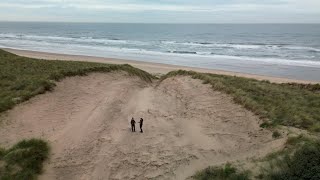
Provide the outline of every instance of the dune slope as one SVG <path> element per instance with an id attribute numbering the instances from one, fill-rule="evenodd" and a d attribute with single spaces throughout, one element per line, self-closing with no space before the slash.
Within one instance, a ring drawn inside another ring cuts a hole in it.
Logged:
<path id="1" fill-rule="evenodd" d="M 222 93 L 214 91 L 209 86 L 188 77 L 176 77 L 167 79 L 160 83 L 149 84 L 135 77 L 128 76 L 124 73 L 113 73 L 103 74 L 95 73 L 88 76 L 67 78 L 58 84 L 54 91 L 38 96 L 12 109 L 3 118 L 0 130 L 0 144 L 8 146 L 22 139 L 34 137 L 48 140 L 51 145 L 51 158 L 45 166 L 45 172 L 39 179 L 166 179 L 185 179 L 194 174 L 194 172 L 210 165 L 218 165 L 228 161 L 243 160 L 247 158 L 262 156 L 282 147 L 283 139 L 273 140 L 270 131 L 259 128 L 259 118 L 240 106 L 233 103 L 230 97 Z M 139 117 L 144 117 L 144 133 L 139 133 L 138 123 L 135 133 L 130 132 L 129 120 L 134 116 L 138 122 Z"/>

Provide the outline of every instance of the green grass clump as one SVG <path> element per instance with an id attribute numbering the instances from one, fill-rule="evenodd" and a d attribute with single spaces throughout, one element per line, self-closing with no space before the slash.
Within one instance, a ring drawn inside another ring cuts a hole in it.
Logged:
<path id="1" fill-rule="evenodd" d="M 4 149 L 0 147 L 0 159 L 4 156 L 5 152 L 5 149 Z"/>
<path id="2" fill-rule="evenodd" d="M 249 173 L 248 171 L 242 172 L 238 172 L 236 168 L 231 166 L 232 165 L 228 163 L 223 167 L 209 167 L 203 170 L 196 173 L 192 178 L 198 180 L 249 180 Z"/>
<path id="3" fill-rule="evenodd" d="M 286 154 L 280 158 L 278 158 L 274 161 L 271 167 L 266 173 L 262 175 L 263 179 L 278 180 L 288 180 L 286 179 L 295 180 L 313 180 L 320 179 L 320 141 L 310 141 L 306 142 L 300 147 L 292 154 Z M 293 140 L 289 143 L 301 143 L 302 141 L 298 139 Z"/>
<path id="4" fill-rule="evenodd" d="M 276 139 L 280 137 L 281 137 L 281 133 L 279 131 L 275 130 L 272 135 L 273 138 Z"/>
<path id="5" fill-rule="evenodd" d="M 302 147 L 306 144 L 313 144 L 317 141 L 314 139 L 302 134 L 298 136 L 292 136 L 288 137 L 288 138 L 283 149 L 279 151 L 273 152 L 269 154 L 261 160 L 263 161 L 261 162 L 268 162 L 272 164 L 272 163 L 278 161 L 278 160 L 283 158 L 288 155 L 292 155 L 296 150 L 301 148 Z M 272 166 L 274 165 L 270 165 Z"/>
<path id="6" fill-rule="evenodd" d="M 99 72 L 124 71 L 131 75 L 135 75 L 148 82 L 152 81 L 153 76 L 146 72 L 126 64 L 124 65 L 117 65 L 85 62 L 67 61 L 61 61 L 53 60 L 51 61 L 34 59 L 25 57 L 18 56 L 0 49 L 0 113 L 11 108 L 16 104 L 27 100 L 36 95 L 52 89 L 55 85 L 54 81 L 56 81 L 68 76 L 85 75 L 91 72 Z"/>
<path id="7" fill-rule="evenodd" d="M 0 165 L 0 180 L 29 180 L 36 179 L 37 175 L 42 172 L 43 162 L 48 158 L 49 152 L 49 148 L 48 144 L 44 141 L 36 139 L 31 139 L 29 140 L 25 140 L 21 141 L 9 149 L 4 151 L 4 149 L 0 150 L 0 163 L 3 165 Z"/>
<path id="8" fill-rule="evenodd" d="M 206 84 L 210 84 L 215 89 L 226 93 L 232 96 L 235 102 L 242 105 L 247 109 L 255 113 L 263 119 L 270 120 L 261 126 L 266 127 L 279 124 L 288 126 L 292 126 L 320 132 L 320 92 L 319 94 L 320 84 L 311 85 L 313 84 L 304 85 L 283 83 L 285 84 L 270 83 L 269 81 L 261 81 L 253 79 L 231 76 L 195 72 L 179 70 L 171 72 L 161 78 L 163 79 L 179 75 L 188 75 L 193 77 L 193 78 L 202 80 Z"/>

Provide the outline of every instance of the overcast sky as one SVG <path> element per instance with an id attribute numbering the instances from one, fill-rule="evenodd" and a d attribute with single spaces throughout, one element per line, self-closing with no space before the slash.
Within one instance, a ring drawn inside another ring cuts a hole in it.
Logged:
<path id="1" fill-rule="evenodd" d="M 320 23 L 320 0 L 0 0 L 0 21 L 28 21 L 81 22 L 129 22 L 152 23 Z"/>

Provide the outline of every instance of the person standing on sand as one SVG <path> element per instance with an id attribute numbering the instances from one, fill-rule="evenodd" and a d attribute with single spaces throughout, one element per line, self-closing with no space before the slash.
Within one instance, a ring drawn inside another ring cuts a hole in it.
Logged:
<path id="1" fill-rule="evenodd" d="M 140 118 L 140 123 L 139 121 L 140 127 L 140 132 L 143 133 L 142 127 L 143 125 L 143 118 Z"/>
<path id="2" fill-rule="evenodd" d="M 132 132 L 135 132 L 135 123 L 136 123 L 133 117 L 132 116 L 131 123 Z"/>

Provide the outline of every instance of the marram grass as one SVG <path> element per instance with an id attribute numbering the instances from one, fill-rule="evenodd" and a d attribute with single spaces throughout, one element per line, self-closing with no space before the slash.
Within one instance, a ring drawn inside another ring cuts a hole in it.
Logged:
<path id="1" fill-rule="evenodd" d="M 25 101 L 38 94 L 40 94 L 52 89 L 55 85 L 55 82 L 63 78 L 68 76 L 85 75 L 91 72 L 101 72 L 124 71 L 131 75 L 135 75 L 148 82 L 152 82 L 153 76 L 142 70 L 133 67 L 127 64 L 123 65 L 117 65 L 97 63 L 71 61 L 45 60 L 41 60 L 18 56 L 0 49 L 0 113 L 5 111 L 11 108 L 18 103 Z"/>
<path id="2" fill-rule="evenodd" d="M 37 179 L 37 176 L 42 173 L 43 166 L 43 162 L 48 159 L 49 153 L 49 147 L 46 141 L 35 139 L 31 139 L 29 140 L 23 140 L 19 142 L 12 147 L 6 150 L 1 148 L 0 151 L 0 180 L 30 180 Z"/>
<path id="3" fill-rule="evenodd" d="M 253 112 L 261 118 L 267 121 L 261 126 L 275 125 L 279 124 L 289 126 L 320 132 L 320 84 L 307 84 L 307 85 L 291 83 L 282 83 L 284 84 L 271 83 L 268 81 L 261 81 L 253 79 L 231 76 L 195 72 L 179 70 L 180 71 L 173 71 L 162 77 L 162 79 L 179 75 L 188 75 L 193 78 L 202 80 L 204 84 L 210 84 L 213 89 L 221 91 L 232 96 L 234 101 L 249 110 Z"/>

